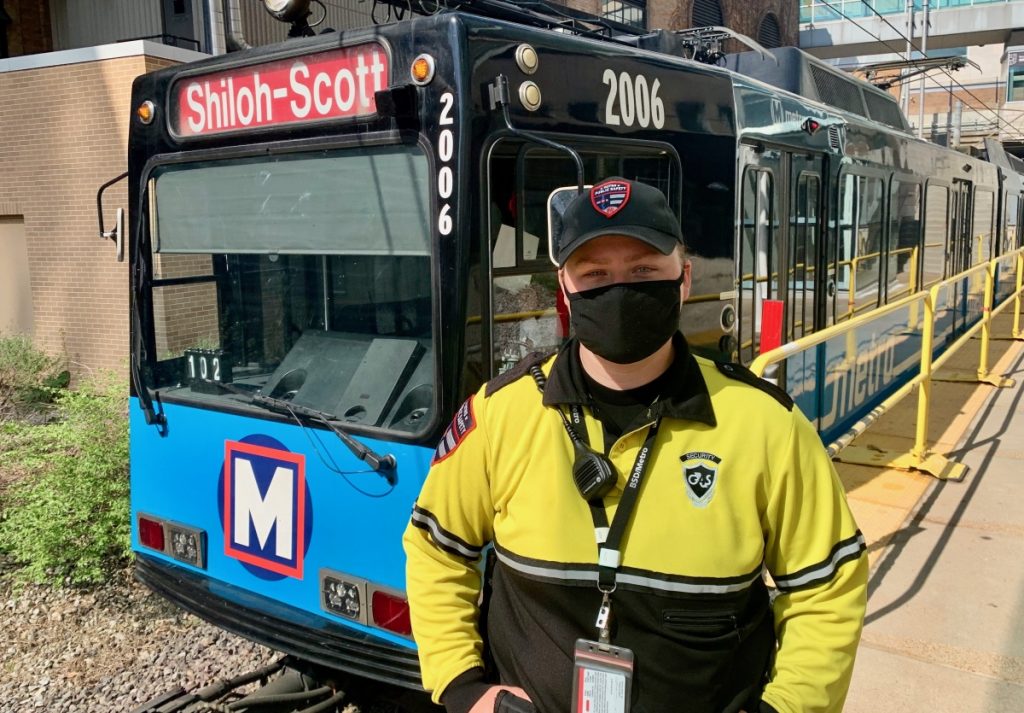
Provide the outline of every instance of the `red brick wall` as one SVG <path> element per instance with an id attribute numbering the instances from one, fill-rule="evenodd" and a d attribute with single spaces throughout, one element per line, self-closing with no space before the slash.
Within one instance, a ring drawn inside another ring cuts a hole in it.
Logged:
<path id="1" fill-rule="evenodd" d="M 52 41 L 48 0 L 5 0 L 4 9 L 13 21 L 7 26 L 8 49 L 10 57 L 52 51 Z"/>
<path id="2" fill-rule="evenodd" d="M 171 63 L 140 56 L 0 73 L 0 131 L 3 165 L 0 175 L 0 215 L 24 216 L 34 314 L 34 336 L 42 348 L 68 357 L 77 373 L 97 368 L 126 369 L 128 349 L 128 263 L 116 263 L 113 243 L 99 239 L 96 212 L 96 191 L 101 184 L 125 171 L 131 82 L 136 75 Z M 125 181 L 108 190 L 104 200 L 108 228 L 112 223 L 117 206 L 128 208 Z"/>
<path id="3" fill-rule="evenodd" d="M 781 30 L 783 45 L 797 45 L 798 15 L 796 3 L 782 0 L 765 0 L 757 3 L 746 0 L 721 0 L 723 19 L 725 26 L 756 40 L 761 21 L 769 11 L 775 14 Z M 647 0 L 648 27 L 652 29 L 684 29 L 691 26 L 693 0 Z M 591 14 L 600 15 L 602 0 L 562 0 L 562 4 Z"/>

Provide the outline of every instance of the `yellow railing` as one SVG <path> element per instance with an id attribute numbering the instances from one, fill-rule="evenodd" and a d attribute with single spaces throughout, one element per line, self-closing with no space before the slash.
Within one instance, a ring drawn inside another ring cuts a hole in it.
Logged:
<path id="1" fill-rule="evenodd" d="M 786 344 L 758 357 L 751 365 L 751 371 L 762 377 L 769 366 L 783 362 L 797 354 L 807 351 L 839 335 L 852 335 L 855 330 L 896 311 L 907 308 L 915 320 L 919 304 L 925 308 L 919 373 L 846 431 L 842 436 L 828 446 L 829 455 L 836 456 L 843 450 L 842 460 L 928 472 L 936 477 L 956 479 L 963 476 L 966 468 L 930 451 L 927 444 L 928 420 L 933 372 L 947 362 L 954 353 L 980 331 L 981 345 L 976 381 L 1002 386 L 1012 385 L 1012 381 L 990 374 L 988 366 L 992 317 L 1014 303 L 1013 339 L 1024 339 L 1021 329 L 1021 303 L 1024 292 L 1024 247 L 971 268 L 924 291 L 906 297 L 877 309 L 870 314 L 857 317 Z M 984 300 L 982 318 L 967 330 L 937 358 L 933 359 L 936 314 L 941 292 L 966 280 L 970 283 L 980 276 L 984 279 Z M 914 445 L 910 453 L 896 453 L 848 447 L 851 441 L 917 386 L 920 386 L 917 425 Z M 993 305 L 996 269 L 998 264 L 1014 257 L 1016 275 L 1015 290 L 998 305 Z"/>

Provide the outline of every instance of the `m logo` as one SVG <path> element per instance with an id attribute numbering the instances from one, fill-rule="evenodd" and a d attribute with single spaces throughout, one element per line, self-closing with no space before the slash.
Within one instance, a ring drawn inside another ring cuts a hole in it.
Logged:
<path id="1" fill-rule="evenodd" d="M 717 481 L 717 470 L 721 460 L 718 456 L 705 452 L 691 452 L 680 456 L 683 466 L 683 476 L 688 497 L 695 506 L 702 508 L 706 506 L 714 496 L 715 488 Z"/>
<path id="2" fill-rule="evenodd" d="M 306 530 L 304 521 L 306 516 L 305 457 L 301 454 L 243 442 L 227 441 L 225 445 L 225 457 L 223 486 L 225 554 L 247 564 L 285 576 L 302 579 Z"/>

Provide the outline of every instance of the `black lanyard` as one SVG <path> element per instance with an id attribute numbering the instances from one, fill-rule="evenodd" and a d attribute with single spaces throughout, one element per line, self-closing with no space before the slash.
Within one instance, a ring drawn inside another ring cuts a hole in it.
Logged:
<path id="1" fill-rule="evenodd" d="M 599 553 L 598 566 L 598 589 L 606 594 L 616 589 L 615 574 L 621 562 L 622 546 L 637 502 L 644 477 L 648 471 L 652 452 L 661 421 L 660 416 L 650 427 L 644 443 L 639 452 L 629 475 L 613 520 L 609 526 L 605 509 L 602 503 L 591 503 L 590 507 L 593 520 Z M 581 409 L 576 404 L 570 407 L 573 423 L 581 427 L 579 432 L 580 438 L 589 445 L 589 438 Z"/>

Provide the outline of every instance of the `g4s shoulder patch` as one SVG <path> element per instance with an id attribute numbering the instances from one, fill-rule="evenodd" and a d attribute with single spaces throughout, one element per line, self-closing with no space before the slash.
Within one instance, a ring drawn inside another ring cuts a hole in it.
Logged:
<path id="1" fill-rule="evenodd" d="M 485 390 L 485 396 L 489 397 L 504 387 L 529 374 L 530 367 L 543 363 L 553 352 L 544 352 L 536 351 L 529 354 L 522 359 L 514 366 L 510 369 L 502 374 L 487 382 Z"/>
<path id="2" fill-rule="evenodd" d="M 757 376 L 744 366 L 736 363 L 715 361 L 715 365 L 723 375 L 750 385 L 763 391 L 773 398 L 789 411 L 793 409 L 794 403 L 792 399 L 784 389 Z"/>

